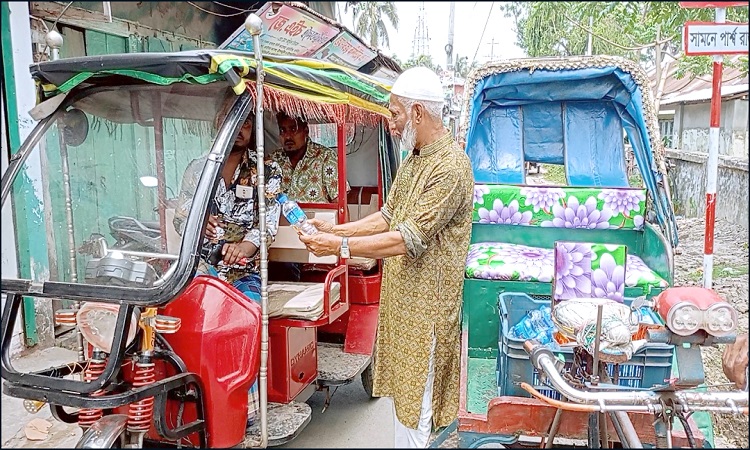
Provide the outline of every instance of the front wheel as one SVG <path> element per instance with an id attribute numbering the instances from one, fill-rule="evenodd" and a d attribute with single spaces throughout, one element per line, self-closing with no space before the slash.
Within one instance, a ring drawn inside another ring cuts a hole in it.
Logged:
<path id="1" fill-rule="evenodd" d="M 127 416 L 122 414 L 114 414 L 102 417 L 84 432 L 82 436 L 77 443 L 76 448 L 91 448 L 98 449 L 121 448 L 121 436 L 125 431 L 127 423 Z"/>
<path id="2" fill-rule="evenodd" d="M 361 379 L 363 387 L 367 395 L 371 398 L 373 398 L 373 369 L 374 361 L 371 361 L 370 363 L 361 374 Z"/>

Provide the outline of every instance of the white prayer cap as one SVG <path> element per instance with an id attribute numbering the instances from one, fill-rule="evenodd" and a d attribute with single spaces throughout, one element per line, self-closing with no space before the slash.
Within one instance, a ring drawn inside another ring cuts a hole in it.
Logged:
<path id="1" fill-rule="evenodd" d="M 413 67 L 403 72 L 396 80 L 391 89 L 391 93 L 401 97 L 413 100 L 418 100 L 443 103 L 444 99 L 443 88 L 439 77 L 435 72 L 425 67 Z"/>

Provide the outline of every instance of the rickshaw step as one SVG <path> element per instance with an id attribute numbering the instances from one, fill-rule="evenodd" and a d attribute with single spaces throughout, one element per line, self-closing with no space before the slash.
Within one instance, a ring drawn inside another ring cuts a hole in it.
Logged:
<path id="1" fill-rule="evenodd" d="M 344 385 L 352 382 L 357 376 L 361 374 L 371 361 L 371 355 L 366 355 L 349 353 L 345 353 L 343 345 L 339 344 L 325 343 L 318 343 L 318 385 L 323 386 L 335 386 Z"/>
<path id="2" fill-rule="evenodd" d="M 287 404 L 273 403 L 268 403 L 268 447 L 282 445 L 296 438 L 304 428 L 311 422 L 312 409 L 307 403 L 294 401 Z M 255 422 L 247 429 L 245 438 L 243 448 L 257 448 L 261 446 L 260 427 L 260 419 L 257 415 Z"/>

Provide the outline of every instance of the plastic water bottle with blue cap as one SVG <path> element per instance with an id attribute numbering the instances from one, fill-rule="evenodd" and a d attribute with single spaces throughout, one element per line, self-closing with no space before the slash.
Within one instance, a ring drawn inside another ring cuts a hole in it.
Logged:
<path id="1" fill-rule="evenodd" d="M 289 199 L 284 193 L 277 194 L 277 200 L 281 206 L 282 213 L 291 226 L 303 234 L 308 235 L 316 234 L 318 231 L 313 225 L 309 223 L 307 216 L 295 201 Z"/>

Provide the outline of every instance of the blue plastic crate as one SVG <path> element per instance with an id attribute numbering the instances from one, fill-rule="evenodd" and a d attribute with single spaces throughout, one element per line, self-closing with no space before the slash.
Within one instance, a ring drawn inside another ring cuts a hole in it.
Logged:
<path id="1" fill-rule="evenodd" d="M 561 395 L 553 389 L 540 383 L 538 372 L 532 365 L 526 352 L 523 348 L 524 340 L 511 337 L 509 330 L 529 312 L 550 304 L 550 300 L 539 297 L 534 298 L 522 293 L 506 293 L 499 294 L 500 331 L 498 350 L 498 396 L 512 396 L 531 397 L 520 386 L 521 381 L 529 383 L 543 394 L 559 400 Z M 653 343 L 643 346 L 627 363 L 619 365 L 619 385 L 637 388 L 647 388 L 664 383 L 670 377 L 674 352 L 674 347 L 671 345 Z M 569 348 L 562 348 L 553 352 L 563 356 L 567 367 L 573 366 L 573 350 Z M 613 377 L 614 365 L 608 364 L 607 368 L 609 375 Z M 624 301 L 629 304 L 631 298 Z"/>

